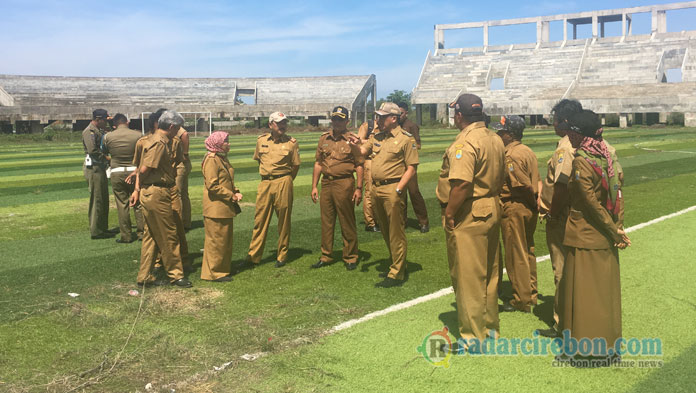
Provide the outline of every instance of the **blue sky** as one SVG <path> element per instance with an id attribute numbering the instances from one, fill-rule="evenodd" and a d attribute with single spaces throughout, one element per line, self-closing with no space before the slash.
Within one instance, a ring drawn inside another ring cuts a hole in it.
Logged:
<path id="1" fill-rule="evenodd" d="M 228 77 L 344 75 L 377 74 L 378 97 L 383 97 L 395 89 L 410 91 L 415 85 L 427 53 L 433 46 L 433 25 L 438 24 L 503 19 L 665 3 L 669 1 L 594 1 L 449 1 L 344 1 L 340 2 L 220 1 L 72 1 L 0 0 L 3 29 L 0 35 L 0 74 L 89 76 Z M 491 44 L 534 42 L 536 28 L 529 26 L 491 29 Z M 696 16 L 695 9 L 668 13 L 668 31 L 687 30 Z M 477 31 L 446 34 L 446 47 L 477 46 L 481 39 Z M 651 18 L 647 14 L 635 18 L 634 34 L 649 32 Z M 563 30 L 552 25 L 552 39 Z M 608 35 L 619 28 L 620 24 L 608 28 Z M 591 32 L 581 29 L 581 36 Z"/>

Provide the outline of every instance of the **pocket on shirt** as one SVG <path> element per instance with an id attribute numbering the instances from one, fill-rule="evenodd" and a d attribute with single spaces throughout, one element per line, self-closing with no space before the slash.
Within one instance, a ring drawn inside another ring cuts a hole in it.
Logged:
<path id="1" fill-rule="evenodd" d="M 495 200 L 492 198 L 481 198 L 473 201 L 471 213 L 474 218 L 481 219 L 485 219 L 491 216 L 493 212 Z"/>

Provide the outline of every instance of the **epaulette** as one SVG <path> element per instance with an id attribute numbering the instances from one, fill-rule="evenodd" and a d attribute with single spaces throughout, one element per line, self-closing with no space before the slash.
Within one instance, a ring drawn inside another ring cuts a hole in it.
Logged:
<path id="1" fill-rule="evenodd" d="M 330 131 L 327 131 L 321 134 L 322 136 L 327 135 L 331 133 Z"/>
<path id="2" fill-rule="evenodd" d="M 406 131 L 402 129 L 402 133 L 407 136 L 409 137 L 413 137 L 413 135 Z"/>
<path id="3" fill-rule="evenodd" d="M 268 135 L 270 133 L 264 133 L 260 135 L 256 138 L 259 139 L 263 137 Z"/>

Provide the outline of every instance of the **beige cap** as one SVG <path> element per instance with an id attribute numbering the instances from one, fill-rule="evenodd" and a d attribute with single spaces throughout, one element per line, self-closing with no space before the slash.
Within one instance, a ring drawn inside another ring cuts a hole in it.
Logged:
<path id="1" fill-rule="evenodd" d="M 284 113 L 280 112 L 273 112 L 269 117 L 269 122 L 273 122 L 278 123 L 284 120 L 288 120 L 288 118 Z"/>
<path id="2" fill-rule="evenodd" d="M 400 109 L 398 105 L 392 102 L 385 102 L 379 107 L 381 108 L 374 113 L 376 113 L 383 116 L 386 115 L 399 115 L 401 114 Z"/>

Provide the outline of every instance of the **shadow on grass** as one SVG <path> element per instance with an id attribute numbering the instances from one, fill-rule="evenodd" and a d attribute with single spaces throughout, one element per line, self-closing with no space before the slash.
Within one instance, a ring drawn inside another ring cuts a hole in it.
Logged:
<path id="1" fill-rule="evenodd" d="M 440 319 L 444 326 L 446 326 L 451 334 L 457 339 L 461 338 L 459 331 L 458 318 L 457 308 L 456 301 L 450 304 L 454 310 L 441 313 L 438 317 Z"/>
<path id="2" fill-rule="evenodd" d="M 669 392 L 682 392 L 693 391 L 693 368 L 696 363 L 696 344 L 694 344 L 684 350 L 681 355 L 664 364 L 664 366 L 648 374 L 648 378 L 639 383 L 630 390 L 636 393 Z M 655 359 L 662 360 L 655 356 Z"/>

